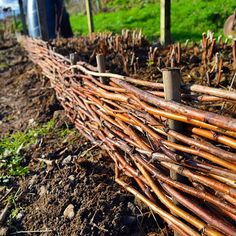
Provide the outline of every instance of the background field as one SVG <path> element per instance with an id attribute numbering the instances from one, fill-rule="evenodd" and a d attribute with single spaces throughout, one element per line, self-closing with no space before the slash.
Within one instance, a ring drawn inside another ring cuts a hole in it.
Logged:
<path id="1" fill-rule="evenodd" d="M 209 29 L 213 31 L 218 35 L 223 34 L 222 28 L 225 21 L 229 15 L 231 15 L 236 7 L 236 0 L 172 0 L 172 31 L 173 39 L 182 41 L 187 39 L 196 40 L 200 39 L 202 32 L 206 31 Z M 99 12 L 94 15 L 95 32 L 106 31 L 119 32 L 123 28 L 132 29 L 137 28 L 142 29 L 144 33 L 149 39 L 154 40 L 160 35 L 159 27 L 160 23 L 159 17 L 160 11 L 158 0 L 146 1 L 120 0 L 113 1 L 106 1 L 101 8 L 106 12 Z M 75 4 L 70 3 L 68 8 L 71 13 L 71 17 L 70 17 L 73 30 L 77 34 L 87 34 L 87 19 L 81 1 L 77 1 L 80 7 L 75 7 Z"/>

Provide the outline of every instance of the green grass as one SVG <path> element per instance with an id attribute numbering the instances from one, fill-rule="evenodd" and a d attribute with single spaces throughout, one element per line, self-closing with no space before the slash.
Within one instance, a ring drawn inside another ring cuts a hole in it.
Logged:
<path id="1" fill-rule="evenodd" d="M 31 145 L 35 143 L 40 136 L 44 136 L 48 134 L 52 129 L 54 126 L 54 121 L 52 120 L 47 123 L 47 124 L 37 128 L 29 130 L 30 131 L 24 132 L 17 132 L 1 139 L 0 142 L 0 180 L 3 179 L 7 178 L 11 176 L 22 176 L 28 173 L 28 168 L 22 164 L 24 158 L 23 158 L 21 154 L 21 150 L 27 148 Z"/>
<path id="2" fill-rule="evenodd" d="M 172 0 L 172 35 L 174 39 L 182 41 L 187 39 L 198 40 L 201 38 L 201 34 L 209 29 L 215 32 L 216 35 L 224 34 L 222 30 L 224 22 L 228 16 L 232 14 L 236 6 L 235 0 Z M 160 23 L 159 14 L 160 16 L 159 0 L 154 3 L 145 3 L 141 1 L 138 1 L 131 7 L 133 0 L 116 0 L 110 2 L 109 7 L 114 10 L 111 12 L 106 12 L 100 13 L 94 16 L 95 32 L 109 31 L 119 33 L 123 28 L 130 29 L 142 29 L 145 35 L 151 40 L 156 40 L 160 33 Z M 75 33 L 85 35 L 88 33 L 87 28 L 87 19 L 85 15 L 79 14 L 70 17 L 72 28 Z"/>
<path id="3" fill-rule="evenodd" d="M 27 132 L 17 132 L 0 139 L 0 181 L 6 179 L 11 178 L 17 176 L 22 176 L 28 174 L 28 169 L 25 162 L 24 158 L 22 154 L 22 150 L 26 150 L 30 148 L 30 146 L 36 143 L 39 139 L 48 135 L 56 135 L 58 138 L 58 140 L 63 140 L 65 137 L 74 132 L 74 129 L 64 128 L 56 128 L 54 120 L 50 120 L 48 123 L 39 126 L 33 129 L 28 130 Z"/>

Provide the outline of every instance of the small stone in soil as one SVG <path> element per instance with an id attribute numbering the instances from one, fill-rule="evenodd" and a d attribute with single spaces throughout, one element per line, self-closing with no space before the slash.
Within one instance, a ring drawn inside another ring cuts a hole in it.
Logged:
<path id="1" fill-rule="evenodd" d="M 71 181 L 74 181 L 75 180 L 75 176 L 73 175 L 71 175 L 67 178 Z"/>
<path id="2" fill-rule="evenodd" d="M 37 175 L 33 175 L 31 179 L 29 181 L 29 188 L 28 186 L 29 190 L 35 183 L 37 178 Z"/>
<path id="3" fill-rule="evenodd" d="M 66 208 L 63 213 L 64 217 L 70 219 L 70 220 L 74 218 L 75 214 L 74 210 L 74 206 L 71 204 L 69 204 Z"/>
<path id="4" fill-rule="evenodd" d="M 70 155 L 66 157 L 62 162 L 63 165 L 69 164 L 71 161 L 72 160 L 72 156 Z"/>
<path id="5" fill-rule="evenodd" d="M 36 125 L 35 120 L 32 118 L 28 120 L 28 124 L 29 126 L 33 126 Z"/>
<path id="6" fill-rule="evenodd" d="M 16 220 L 20 221 L 24 215 L 22 212 L 19 212 L 16 216 Z"/>
<path id="7" fill-rule="evenodd" d="M 39 191 L 39 195 L 42 196 L 45 194 L 46 194 L 47 190 L 45 186 L 44 185 L 40 187 Z"/>
<path id="8" fill-rule="evenodd" d="M 1 227 L 0 230 L 0 236 L 6 236 L 7 234 L 8 228 L 4 227 Z"/>

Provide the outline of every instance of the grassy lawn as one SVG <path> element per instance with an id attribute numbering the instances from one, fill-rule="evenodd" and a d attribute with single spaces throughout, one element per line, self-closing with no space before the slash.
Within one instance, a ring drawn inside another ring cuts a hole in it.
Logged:
<path id="1" fill-rule="evenodd" d="M 202 32 L 209 30 L 207 29 L 214 31 L 216 35 L 223 34 L 222 28 L 227 17 L 232 14 L 236 6 L 235 0 L 172 0 L 172 33 L 174 40 L 178 40 L 182 41 L 187 39 L 196 40 L 200 39 Z M 118 33 L 124 28 L 129 29 L 136 29 L 134 28 L 142 29 L 145 35 L 151 40 L 155 40 L 160 34 L 160 21 L 159 17 L 160 13 L 159 1 L 157 0 L 156 3 L 148 3 L 146 4 L 141 1 L 136 1 L 136 3 L 131 3 L 135 1 L 121 0 L 115 0 L 109 6 L 112 11 L 103 13 L 96 14 L 94 17 L 95 32 L 110 31 Z M 85 15 L 77 14 L 70 17 L 73 30 L 76 34 L 87 34 L 87 19 Z"/>

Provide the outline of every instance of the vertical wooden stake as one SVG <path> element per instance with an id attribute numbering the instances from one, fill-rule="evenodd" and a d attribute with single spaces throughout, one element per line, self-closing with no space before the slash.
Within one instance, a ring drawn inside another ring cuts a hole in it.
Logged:
<path id="1" fill-rule="evenodd" d="M 171 0 L 160 0 L 160 42 L 165 45 L 170 44 L 171 42 Z"/>
<path id="2" fill-rule="evenodd" d="M 97 66 L 99 73 L 105 73 L 106 71 L 105 63 L 105 59 L 103 54 L 97 54 L 96 56 Z M 105 78 L 100 77 L 100 82 L 104 84 L 108 84 L 108 80 Z"/>
<path id="3" fill-rule="evenodd" d="M 236 40 L 233 40 L 232 47 L 233 61 L 233 69 L 236 70 Z"/>
<path id="4" fill-rule="evenodd" d="M 180 69 L 176 68 L 167 68 L 162 70 L 163 74 L 163 78 L 164 88 L 165 99 L 174 101 L 179 102 L 181 102 L 181 94 L 180 90 L 181 82 L 181 78 Z M 177 131 L 182 131 L 182 123 L 177 121 L 171 120 L 169 120 L 168 123 L 169 127 L 174 130 Z M 176 140 L 170 137 L 168 138 L 172 141 L 176 142 Z"/>
<path id="5" fill-rule="evenodd" d="M 76 65 L 77 60 L 76 53 L 70 53 L 69 57 L 71 61 L 71 63 L 72 65 Z M 76 69 L 74 69 L 76 68 L 72 69 L 73 74 L 77 73 L 76 72 Z"/>
<path id="6" fill-rule="evenodd" d="M 86 2 L 86 9 L 87 15 L 88 25 L 88 29 L 90 35 L 93 31 L 94 33 L 94 27 L 93 20 L 92 9 L 91 0 L 85 0 Z"/>
<path id="7" fill-rule="evenodd" d="M 181 90 L 181 78 L 180 69 L 176 68 L 167 68 L 162 70 L 163 75 L 164 91 L 165 99 L 168 100 L 176 101 L 177 102 L 181 102 L 181 93 L 180 88 Z M 183 126 L 181 122 L 173 120 L 168 120 L 168 124 L 169 128 L 178 132 L 184 131 L 183 130 Z M 172 169 L 170 172 L 170 177 L 174 180 L 179 181 L 177 180 L 181 180 L 181 176 L 174 171 Z M 168 136 L 168 140 L 173 141 L 171 142 L 176 142 L 178 141 L 174 138 L 170 136 Z M 173 201 L 175 204 L 179 204 L 175 200 L 174 198 Z M 176 236 L 178 235 L 175 231 L 174 234 Z"/>
<path id="8" fill-rule="evenodd" d="M 182 57 L 181 52 L 181 46 L 180 42 L 178 42 L 177 47 L 178 51 L 177 49 L 178 54 L 176 55 L 178 55 L 177 58 L 177 63 L 180 64 L 181 60 L 181 55 Z"/>

